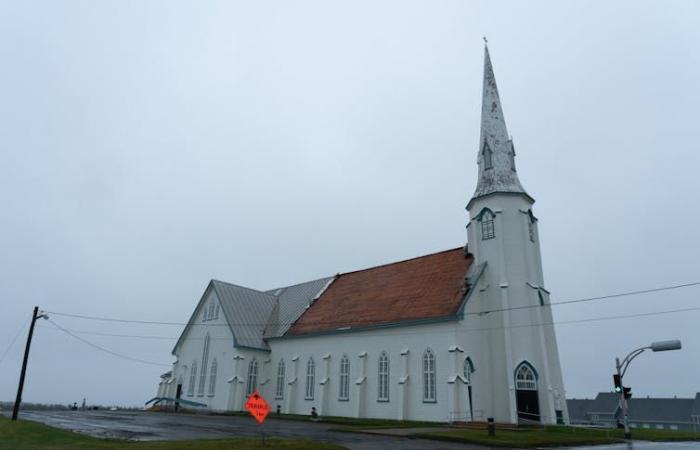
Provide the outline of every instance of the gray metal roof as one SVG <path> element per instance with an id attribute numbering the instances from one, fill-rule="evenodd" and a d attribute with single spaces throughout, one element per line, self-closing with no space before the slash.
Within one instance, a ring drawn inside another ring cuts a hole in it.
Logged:
<path id="1" fill-rule="evenodd" d="M 570 421 L 575 424 L 580 423 L 585 423 L 589 421 L 587 414 L 589 412 L 594 400 L 590 399 L 567 399 L 567 405 L 569 416 Z"/>
<path id="2" fill-rule="evenodd" d="M 173 354 L 192 325 L 198 311 L 208 292 L 212 290 L 219 300 L 224 316 L 234 337 L 234 346 L 246 347 L 265 350 L 270 350 L 265 338 L 283 335 L 289 328 L 304 312 L 313 300 L 319 296 L 336 277 L 328 277 L 290 286 L 275 289 L 265 292 L 217 280 L 211 280 L 173 350 Z"/>
<path id="3" fill-rule="evenodd" d="M 602 413 L 613 414 L 616 412 L 619 406 L 619 394 L 613 393 L 599 393 L 596 397 L 591 405 L 588 412 L 592 412 L 600 414 Z"/>
<path id="4" fill-rule="evenodd" d="M 235 345 L 260 349 L 270 349 L 263 339 L 263 333 L 270 317 L 277 303 L 277 297 L 267 293 L 217 280 L 212 280 L 212 285 L 221 305 L 222 310 L 234 336 Z"/>
<path id="5" fill-rule="evenodd" d="M 693 408 L 700 408 L 700 393 L 694 398 L 638 398 L 632 397 L 628 402 L 630 420 L 676 422 L 690 422 L 692 414 L 697 414 Z M 613 393 L 599 393 L 593 401 L 574 400 L 566 400 L 569 407 L 569 413 L 573 421 L 572 406 L 577 419 L 582 413 L 579 408 L 584 408 L 583 415 L 598 414 L 609 414 L 613 416 L 619 412 L 619 394 Z"/>
<path id="6" fill-rule="evenodd" d="M 313 300 L 320 296 L 336 277 L 327 277 L 291 286 L 269 290 L 265 292 L 274 295 L 279 299 L 278 306 L 274 312 L 265 331 L 265 337 L 275 337 L 284 335 L 291 326 L 306 310 Z"/>
<path id="7" fill-rule="evenodd" d="M 689 422 L 691 419 L 691 415 L 693 407 L 694 399 L 682 398 L 633 398 L 629 402 L 629 414 L 630 420 L 650 421 Z"/>

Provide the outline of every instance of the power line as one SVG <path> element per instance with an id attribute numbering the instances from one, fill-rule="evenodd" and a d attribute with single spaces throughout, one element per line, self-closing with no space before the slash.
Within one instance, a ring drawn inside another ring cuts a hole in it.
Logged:
<path id="1" fill-rule="evenodd" d="M 45 312 L 59 316 L 90 320 L 123 323 L 130 323 L 150 325 L 195 326 L 202 326 L 209 327 L 237 325 L 242 326 L 283 326 L 292 325 L 296 320 L 285 322 L 268 322 L 264 323 L 246 322 L 230 322 L 222 324 L 198 323 L 159 321 L 136 320 L 132 319 L 122 319 L 66 313 L 50 311 Z M 543 305 L 545 306 L 554 306 L 575 304 L 652 293 L 691 287 L 700 285 L 700 281 L 666 286 L 642 290 L 638 290 L 593 297 L 589 297 L 555 302 Z M 492 313 L 526 309 L 541 307 L 542 305 L 537 304 L 504 308 L 499 308 L 465 313 L 464 315 L 482 315 Z M 349 321 L 315 321 L 309 324 L 318 325 L 348 325 Z"/>
<path id="2" fill-rule="evenodd" d="M 31 319 L 30 315 L 18 331 L 5 351 L 0 358 L 0 365 L 2 362 L 9 353 L 24 329 L 28 323 Z"/>
<path id="3" fill-rule="evenodd" d="M 53 321 L 49 319 L 47 320 L 58 329 L 62 331 L 72 337 L 94 348 L 109 354 L 123 359 L 146 364 L 158 366 L 169 367 L 172 365 L 170 364 L 163 364 L 132 357 L 121 354 L 104 348 L 76 335 L 70 331 L 62 327 Z"/>
<path id="4" fill-rule="evenodd" d="M 494 331 L 508 329 L 514 329 L 546 326 L 563 325 L 585 323 L 603 321 L 655 316 L 666 315 L 675 313 L 700 311 L 700 307 L 691 307 L 687 308 L 675 309 L 640 313 L 628 314 L 561 321 L 542 322 L 526 324 L 503 326 L 475 328 L 467 328 L 456 331 L 471 332 Z M 156 338 L 160 339 L 177 340 L 178 338 L 171 338 L 163 336 L 146 336 L 136 335 L 114 334 L 63 329 L 67 332 L 70 331 L 74 333 L 115 337 L 134 338 L 151 339 Z M 400 335 L 425 335 L 424 331 L 413 331 L 409 332 L 403 331 Z M 374 330 L 373 336 L 395 336 L 395 333 L 378 333 Z M 443 334 L 445 333 L 454 334 L 455 330 L 447 331 L 434 331 L 430 334 Z M 225 340 L 230 341 L 230 338 L 218 338 L 214 337 L 210 340 Z M 188 338 L 194 340 L 203 340 L 207 338 Z M 304 337 L 304 335 L 292 335 L 292 337 Z M 334 331 L 332 330 L 323 330 L 326 331 Z"/>

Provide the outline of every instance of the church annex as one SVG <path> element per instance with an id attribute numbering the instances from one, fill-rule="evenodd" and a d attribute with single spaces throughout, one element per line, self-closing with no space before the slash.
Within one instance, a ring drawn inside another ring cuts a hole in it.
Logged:
<path id="1" fill-rule="evenodd" d="M 508 134 L 487 47 L 485 53 L 480 140 L 478 148 L 478 183 L 468 205 L 468 245 L 415 258 L 266 291 L 260 291 L 213 279 L 208 285 L 173 350 L 176 360 L 171 371 L 161 377 L 157 396 L 199 403 L 214 411 L 241 411 L 248 395 L 257 389 L 274 408 L 286 413 L 309 414 L 313 407 L 321 415 L 435 421 L 483 421 L 492 416 L 498 422 L 568 423 L 568 414 L 549 296 L 543 280 L 537 219 L 532 210 L 534 199 L 524 190 L 516 171 L 514 146 Z"/>

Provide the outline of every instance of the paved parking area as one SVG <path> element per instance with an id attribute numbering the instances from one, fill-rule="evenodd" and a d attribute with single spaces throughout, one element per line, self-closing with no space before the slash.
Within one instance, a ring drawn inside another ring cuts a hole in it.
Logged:
<path id="1" fill-rule="evenodd" d="M 447 450 L 484 450 L 489 447 L 397 437 L 331 431 L 334 425 L 321 423 L 268 419 L 261 427 L 250 417 L 232 416 L 188 415 L 146 412 L 96 411 L 60 411 L 32 412 L 28 411 L 21 414 L 21 418 L 79 432 L 98 437 L 143 440 L 177 440 L 182 439 L 248 437 L 262 436 L 262 432 L 267 436 L 303 438 L 337 443 L 351 450 L 422 450 L 426 449 Z"/>
<path id="2" fill-rule="evenodd" d="M 223 438 L 264 436 L 303 438 L 337 443 L 351 450 L 422 450 L 426 449 L 445 450 L 487 450 L 492 447 L 406 438 L 399 435 L 406 430 L 397 430 L 397 436 L 390 436 L 332 431 L 335 425 L 320 423 L 284 420 L 268 419 L 263 426 L 258 425 L 251 417 L 231 416 L 192 415 L 144 412 L 101 411 L 56 411 L 36 412 L 28 411 L 21 413 L 21 418 L 83 433 L 96 437 L 141 440 L 171 440 L 205 438 Z M 569 450 L 700 450 L 700 442 L 666 443 L 636 442 L 616 445 L 576 447 L 566 447 Z"/>

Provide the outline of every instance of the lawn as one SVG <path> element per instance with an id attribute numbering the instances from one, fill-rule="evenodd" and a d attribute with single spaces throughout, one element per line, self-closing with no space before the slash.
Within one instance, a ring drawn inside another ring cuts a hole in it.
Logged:
<path id="1" fill-rule="evenodd" d="M 573 427 L 554 426 L 542 428 L 523 428 L 503 430 L 497 430 L 494 437 L 488 436 L 487 430 L 479 429 L 456 429 L 413 435 L 422 438 L 508 447 L 516 446 L 525 448 L 543 446 L 590 445 L 615 443 L 623 441 L 623 430 L 611 429 L 594 429 Z M 633 439 L 659 441 L 700 440 L 700 433 L 664 430 L 634 429 L 632 433 Z"/>
<path id="2" fill-rule="evenodd" d="M 137 442 L 94 438 L 64 430 L 54 428 L 29 421 L 22 421 L 12 422 L 8 419 L 0 417 L 0 450 L 166 450 L 256 450 L 261 449 L 306 450 L 339 450 L 344 448 L 334 444 L 307 440 L 267 438 L 264 444 L 260 438 L 210 439 L 203 439 L 183 441 L 171 441 Z"/>

